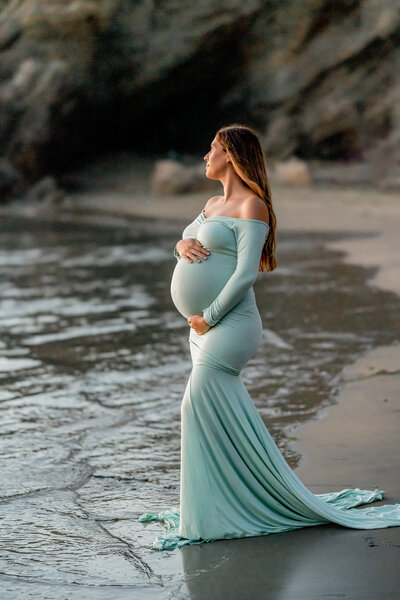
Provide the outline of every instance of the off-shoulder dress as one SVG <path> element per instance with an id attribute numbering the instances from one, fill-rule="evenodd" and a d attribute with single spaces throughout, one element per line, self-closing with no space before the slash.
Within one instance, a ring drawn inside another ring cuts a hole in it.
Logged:
<path id="1" fill-rule="evenodd" d="M 289 466 L 268 431 L 240 377 L 241 370 L 259 348 L 262 340 L 262 324 L 255 297 L 253 285 L 257 277 L 261 254 L 269 229 L 265 221 L 221 216 L 205 217 L 203 210 L 183 231 L 182 238 L 195 237 L 211 252 L 205 261 L 188 263 L 174 250 L 177 262 L 171 281 L 171 297 L 178 311 L 186 318 L 195 314 L 202 315 L 211 328 L 201 336 L 190 327 L 189 343 L 193 366 L 181 405 L 181 441 L 180 504 L 155 513 L 142 513 L 140 521 L 158 520 L 166 524 L 166 531 L 156 537 L 151 547 L 156 550 L 172 549 L 185 545 L 224 539 L 257 536 L 324 524 L 331 522 L 355 529 L 377 529 L 400 525 L 400 504 L 354 508 L 383 498 L 384 490 L 343 489 L 337 492 L 314 494 L 303 484 Z"/>

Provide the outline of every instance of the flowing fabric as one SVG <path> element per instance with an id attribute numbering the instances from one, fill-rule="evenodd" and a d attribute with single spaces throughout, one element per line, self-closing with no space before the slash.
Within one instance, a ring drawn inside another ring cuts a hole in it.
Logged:
<path id="1" fill-rule="evenodd" d="M 156 537 L 151 547 L 156 550 L 168 549 L 215 540 L 256 536 L 330 523 L 357 529 L 377 529 L 400 525 L 400 504 L 354 508 L 384 498 L 384 490 L 345 489 L 331 493 L 313 494 L 299 479 L 286 461 L 268 431 L 240 377 L 240 371 L 259 348 L 262 340 L 262 325 L 255 299 L 253 284 L 257 276 L 261 252 L 268 234 L 268 225 L 260 220 L 214 216 L 206 218 L 203 212 L 183 231 L 183 238 L 196 237 L 210 252 L 209 258 L 189 264 L 174 250 L 177 261 L 171 283 L 171 296 L 178 310 L 185 318 L 200 313 L 212 329 L 199 336 L 191 327 L 189 339 L 193 366 L 181 404 L 181 447 L 180 504 L 160 512 L 143 514 L 138 518 L 142 522 L 157 520 L 166 524 L 166 533 Z"/>

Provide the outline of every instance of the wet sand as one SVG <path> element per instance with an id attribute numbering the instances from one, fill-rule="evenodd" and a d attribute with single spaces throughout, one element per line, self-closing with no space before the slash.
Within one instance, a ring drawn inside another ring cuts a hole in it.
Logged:
<path id="1" fill-rule="evenodd" d="M 398 453 L 400 442 L 400 405 L 399 401 L 400 381 L 400 346 L 386 346 L 372 350 L 344 369 L 342 376 L 343 384 L 341 388 L 337 404 L 328 408 L 318 421 L 311 421 L 294 429 L 292 434 L 298 438 L 303 457 L 297 469 L 298 476 L 315 491 L 321 488 L 332 490 L 339 486 L 350 487 L 354 481 L 361 488 L 378 487 L 387 491 L 386 500 L 391 503 L 400 501 L 399 457 Z"/>
<path id="2" fill-rule="evenodd" d="M 181 548 L 186 589 L 176 589 L 175 598 L 207 598 L 216 600 L 228 596 L 235 599 L 305 600 L 342 598 L 355 599 L 396 599 L 400 583 L 400 528 L 377 530 L 352 530 L 332 525 L 267 536 Z M 317 418 L 293 430 L 291 434 L 299 439 L 292 446 L 302 457 L 295 471 L 301 480 L 315 493 L 352 487 L 385 489 L 387 493 L 384 502 L 400 502 L 400 459 L 398 453 L 400 438 L 399 362 L 400 354 L 398 345 L 371 349 L 353 364 L 346 367 L 337 382 L 339 393 L 332 405 L 322 410 Z M 367 267 L 371 285 L 400 295 L 400 256 L 397 239 L 400 222 L 400 204 L 396 196 L 366 189 L 298 188 L 276 186 L 272 189 L 281 232 L 342 233 L 342 239 L 327 243 L 330 248 L 343 252 L 343 261 Z M 156 198 L 148 194 L 132 196 L 121 192 L 113 194 L 106 190 L 103 198 L 90 193 L 73 195 L 62 211 L 76 214 L 105 213 L 121 218 L 138 216 L 155 218 L 160 228 L 169 223 L 186 222 L 198 214 L 211 194 L 203 193 L 183 197 Z"/>

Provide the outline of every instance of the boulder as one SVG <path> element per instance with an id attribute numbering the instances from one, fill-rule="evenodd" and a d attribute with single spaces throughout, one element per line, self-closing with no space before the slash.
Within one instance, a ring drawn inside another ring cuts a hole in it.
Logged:
<path id="1" fill-rule="evenodd" d="M 311 177 L 306 162 L 301 160 L 296 157 L 292 157 L 285 161 L 275 161 L 272 178 L 273 178 L 274 182 L 281 184 L 298 185 L 307 185 L 311 184 Z"/>
<path id="2" fill-rule="evenodd" d="M 42 202 L 49 204 L 54 204 L 60 202 L 64 197 L 64 191 L 59 188 L 55 180 L 52 176 L 46 176 L 34 184 L 25 195 L 25 199 L 29 201 Z"/>
<path id="3" fill-rule="evenodd" d="M 164 195 L 183 194 L 203 190 L 210 190 L 215 188 L 215 181 L 207 178 L 205 172 L 205 164 L 186 165 L 176 160 L 168 159 L 156 161 L 151 180 L 151 188 L 153 193 L 157 195 Z"/>

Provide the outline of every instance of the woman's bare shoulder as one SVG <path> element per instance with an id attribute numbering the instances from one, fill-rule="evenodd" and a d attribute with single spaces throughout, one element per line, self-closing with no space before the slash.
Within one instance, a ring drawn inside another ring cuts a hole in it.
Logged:
<path id="1" fill-rule="evenodd" d="M 269 211 L 267 206 L 265 202 L 259 196 L 255 196 L 248 199 L 242 204 L 241 209 L 241 218 L 253 219 L 262 220 L 269 224 Z"/>
<path id="2" fill-rule="evenodd" d="M 205 205 L 204 210 L 206 210 L 212 207 L 213 204 L 217 201 L 223 197 L 221 196 L 213 196 L 207 201 Z"/>

